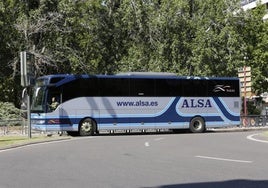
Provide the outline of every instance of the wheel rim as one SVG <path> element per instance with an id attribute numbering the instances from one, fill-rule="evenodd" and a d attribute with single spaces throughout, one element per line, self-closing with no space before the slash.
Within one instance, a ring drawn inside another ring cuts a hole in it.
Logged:
<path id="1" fill-rule="evenodd" d="M 202 122 L 198 120 L 193 123 L 193 128 L 196 130 L 200 130 L 202 127 Z"/>
<path id="2" fill-rule="evenodd" d="M 88 121 L 85 122 L 84 121 L 81 127 L 81 130 L 84 132 L 90 132 L 92 128 L 92 123 Z"/>

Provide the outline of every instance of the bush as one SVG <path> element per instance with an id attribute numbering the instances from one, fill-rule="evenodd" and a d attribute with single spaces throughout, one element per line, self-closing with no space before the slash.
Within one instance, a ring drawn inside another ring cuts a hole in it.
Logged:
<path id="1" fill-rule="evenodd" d="M 13 103 L 5 102 L 0 102 L 0 120 L 8 120 L 21 119 L 21 113 L 20 109 L 16 108 Z"/>

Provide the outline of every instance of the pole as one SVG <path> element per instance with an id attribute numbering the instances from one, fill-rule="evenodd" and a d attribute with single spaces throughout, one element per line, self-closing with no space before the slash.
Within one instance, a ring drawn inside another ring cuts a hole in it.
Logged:
<path id="1" fill-rule="evenodd" d="M 244 66 L 244 116 L 247 116 L 247 107 L 246 92 L 246 66 Z"/>
<path id="2" fill-rule="evenodd" d="M 27 87 L 27 118 L 28 122 L 27 120 L 28 132 L 28 138 L 31 138 L 32 137 L 31 132 L 31 112 L 30 108 L 31 104 L 29 103 L 31 103 L 30 96 L 30 87 Z"/>

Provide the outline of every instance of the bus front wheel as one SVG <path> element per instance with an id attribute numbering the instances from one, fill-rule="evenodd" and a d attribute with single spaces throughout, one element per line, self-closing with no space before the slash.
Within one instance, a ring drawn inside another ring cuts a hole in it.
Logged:
<path id="1" fill-rule="evenodd" d="M 190 127 L 189 127 L 191 132 L 194 133 L 201 133 L 205 131 L 205 122 L 203 118 L 201 117 L 194 117 L 190 122 Z"/>
<path id="2" fill-rule="evenodd" d="M 80 124 L 79 129 L 79 135 L 82 136 L 90 136 L 94 135 L 96 128 L 96 124 L 92 119 L 88 118 L 84 119 Z"/>

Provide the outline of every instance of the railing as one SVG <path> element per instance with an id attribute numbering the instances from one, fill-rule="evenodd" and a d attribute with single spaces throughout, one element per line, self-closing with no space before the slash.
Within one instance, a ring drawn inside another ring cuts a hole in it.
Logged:
<path id="1" fill-rule="evenodd" d="M 248 116 L 241 116 L 241 123 L 240 123 L 242 127 L 261 127 L 268 126 L 268 116 L 264 115 L 250 115 Z"/>
<path id="2" fill-rule="evenodd" d="M 0 136 L 3 135 L 26 135 L 28 132 L 27 121 L 23 118 L 19 119 L 1 120 L 0 121 Z M 268 116 L 262 115 L 250 115 L 248 116 L 241 116 L 241 120 L 240 125 L 241 128 L 254 127 L 268 127 Z"/>
<path id="3" fill-rule="evenodd" d="M 0 135 L 16 135 L 27 134 L 27 131 L 26 120 L 22 118 L 20 119 L 8 119 L 6 120 L 0 119 Z"/>

